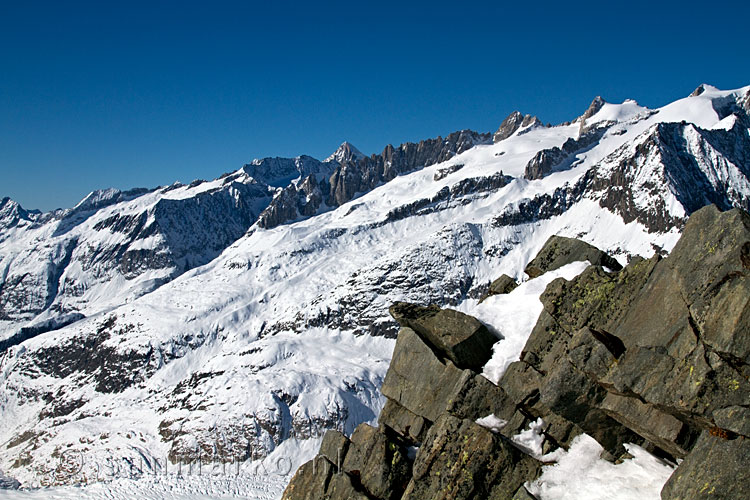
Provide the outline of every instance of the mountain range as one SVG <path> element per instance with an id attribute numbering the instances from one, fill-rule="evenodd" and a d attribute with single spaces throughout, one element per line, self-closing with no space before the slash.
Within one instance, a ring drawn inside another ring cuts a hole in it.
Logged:
<path id="1" fill-rule="evenodd" d="M 579 238 L 609 253 L 623 266 L 636 257 L 670 253 L 690 215 L 706 205 L 750 210 L 750 87 L 726 91 L 702 84 L 693 94 L 658 109 L 648 109 L 631 100 L 615 105 L 599 97 L 574 121 L 551 126 L 515 111 L 492 134 L 466 130 L 416 143 L 406 143 L 367 157 L 347 142 L 323 162 L 308 156 L 259 159 L 216 179 L 148 189 L 94 191 L 73 208 L 44 213 L 25 209 L 8 197 L 0 201 L 0 421 L 0 470 L 30 486 L 56 468 L 63 450 L 75 450 L 99 461 L 115 458 L 187 460 L 209 456 L 227 461 L 263 458 L 286 442 L 316 438 L 329 428 L 350 435 L 361 422 L 375 422 L 385 402 L 380 393 L 399 327 L 387 311 L 398 300 L 470 310 L 502 273 L 522 282 L 527 264 L 552 234 Z M 60 476 L 59 482 L 81 481 L 81 477 Z"/>

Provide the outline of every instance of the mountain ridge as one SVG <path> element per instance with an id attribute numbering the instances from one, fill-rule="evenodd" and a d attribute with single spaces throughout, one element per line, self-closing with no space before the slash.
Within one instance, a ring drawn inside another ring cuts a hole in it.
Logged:
<path id="1" fill-rule="evenodd" d="M 29 485 L 43 468 L 53 466 L 53 450 L 68 445 L 99 457 L 142 454 L 188 460 L 216 451 L 217 432 L 227 439 L 239 460 L 265 456 L 289 440 L 304 439 L 331 427 L 351 433 L 358 424 L 376 419 L 384 403 L 378 393 L 392 352 L 397 325 L 386 313 L 390 303 L 402 300 L 462 308 L 480 299 L 500 273 L 521 280 L 525 266 L 551 234 L 580 238 L 614 255 L 620 262 L 672 249 L 691 210 L 708 200 L 700 197 L 708 185 L 726 206 L 748 207 L 746 106 L 750 87 L 732 91 L 711 89 L 652 111 L 632 103 L 604 104 L 582 123 L 521 129 L 495 143 L 490 135 L 465 131 L 411 145 L 385 148 L 384 153 L 333 166 L 311 159 L 276 161 L 263 176 L 278 187 L 252 177 L 264 160 L 214 180 L 149 190 L 133 198 L 61 218 L 33 215 L 0 235 L 0 341 L 33 327 L 81 314 L 74 322 L 45 333 L 42 328 L 0 353 L 0 413 L 15 424 L 0 432 L 0 467 Z M 528 180 L 525 168 L 539 152 L 556 149 L 566 157 Z M 135 428 L 143 443 L 135 448 L 124 428 Z M 591 144 L 582 145 L 581 137 L 593 131 Z"/>

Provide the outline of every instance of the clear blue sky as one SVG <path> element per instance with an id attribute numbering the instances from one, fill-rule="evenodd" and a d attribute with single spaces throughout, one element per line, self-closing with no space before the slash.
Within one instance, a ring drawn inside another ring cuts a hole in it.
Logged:
<path id="1" fill-rule="evenodd" d="M 0 196 L 11 196 L 27 208 L 49 209 L 72 206 L 92 189 L 146 187 L 218 176 L 258 157 L 308 154 L 322 159 L 346 139 L 368 154 L 381 151 L 384 145 L 443 135 L 464 128 L 491 132 L 515 108 L 552 124 L 575 118 L 597 94 L 614 103 L 630 97 L 652 108 L 689 94 L 701 81 L 729 89 L 750 84 L 750 8 L 747 2 L 512 2 L 307 2 L 107 2 L 44 2 L 0 1 Z"/>

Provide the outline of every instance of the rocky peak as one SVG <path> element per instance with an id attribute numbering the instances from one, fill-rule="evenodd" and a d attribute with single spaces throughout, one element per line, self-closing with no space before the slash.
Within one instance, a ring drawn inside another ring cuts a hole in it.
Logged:
<path id="1" fill-rule="evenodd" d="M 324 162 L 336 162 L 340 163 L 351 162 L 356 162 L 366 157 L 365 155 L 349 142 L 344 141 L 334 153 L 324 160 Z"/>
<path id="2" fill-rule="evenodd" d="M 0 228 L 7 228 L 15 226 L 19 221 L 28 219 L 28 212 L 22 208 L 20 204 L 8 197 L 4 197 L 0 202 Z"/>
<path id="3" fill-rule="evenodd" d="M 326 203 L 332 207 L 340 206 L 353 198 L 358 193 L 368 192 L 380 183 L 390 181 L 399 175 L 445 161 L 479 144 L 489 143 L 489 134 L 478 133 L 470 130 L 462 130 L 450 134 L 444 138 L 440 137 L 424 140 L 417 143 L 404 143 L 397 147 L 390 145 L 386 146 L 381 154 L 363 158 L 357 162 L 348 161 L 341 164 L 334 170 L 329 181 L 330 189 Z"/>
<path id="4" fill-rule="evenodd" d="M 606 102 L 601 96 L 596 96 L 593 100 L 583 115 L 579 118 L 580 122 L 580 129 L 579 133 L 584 133 L 586 129 L 585 122 L 590 118 L 600 111 Z"/>
<path id="5" fill-rule="evenodd" d="M 692 97 L 696 97 L 701 95 L 705 92 L 706 88 L 706 84 L 701 84 L 688 96 Z"/>
<path id="6" fill-rule="evenodd" d="M 261 159 L 255 159 L 249 164 L 243 166 L 243 171 L 248 175 L 257 181 L 273 187 L 286 187 L 294 180 L 308 175 L 318 173 L 327 172 L 331 169 L 315 158 L 306 155 L 303 155 L 293 158 L 269 157 Z"/>
<path id="7" fill-rule="evenodd" d="M 541 122 L 534 116 L 528 114 L 524 115 L 517 111 L 514 111 L 503 121 L 498 129 L 493 136 L 493 142 L 496 143 L 508 138 L 518 131 L 520 129 L 527 128 L 531 126 L 542 126 Z"/>

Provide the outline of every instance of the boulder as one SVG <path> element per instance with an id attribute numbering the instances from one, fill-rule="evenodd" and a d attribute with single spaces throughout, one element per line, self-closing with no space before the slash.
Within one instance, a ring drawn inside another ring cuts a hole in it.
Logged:
<path id="1" fill-rule="evenodd" d="M 433 422 L 444 412 L 451 398 L 462 384 L 462 371 L 449 360 L 439 358 L 414 330 L 404 327 L 399 331 L 391 362 L 381 389 L 383 395 L 416 415 Z"/>
<path id="2" fill-rule="evenodd" d="M 504 274 L 489 284 L 488 292 L 480 298 L 480 303 L 484 301 L 487 298 L 494 295 L 507 294 L 511 292 L 518 287 L 518 283 L 508 275 Z"/>
<path id="3" fill-rule="evenodd" d="M 402 444 L 388 437 L 378 429 L 366 424 L 362 424 L 357 427 L 352 435 L 350 446 L 343 463 L 343 468 L 346 473 L 358 479 L 362 486 L 370 495 L 379 499 L 387 500 L 400 498 L 411 476 L 411 464 L 407 457 L 407 451 Z"/>
<path id="4" fill-rule="evenodd" d="M 412 478 L 403 497 L 404 500 L 427 499 L 507 499 L 512 497 L 524 482 L 534 479 L 540 473 L 540 462 L 522 452 L 504 438 L 467 419 L 461 419 L 445 414 L 439 418 L 431 428 L 415 460 Z"/>
<path id="5" fill-rule="evenodd" d="M 507 275 L 503 273 L 499 278 L 495 280 L 490 284 L 489 291 L 490 295 L 505 294 L 509 293 L 518 287 L 518 283 L 514 279 Z"/>
<path id="6" fill-rule="evenodd" d="M 425 418 L 415 414 L 392 400 L 387 399 L 378 419 L 379 424 L 387 427 L 412 444 L 418 444 L 422 442 L 430 424 Z"/>
<path id="7" fill-rule="evenodd" d="M 282 500 L 371 500 L 364 492 L 358 490 L 352 477 L 346 474 L 336 470 L 335 466 L 323 457 L 315 457 L 317 458 L 302 465 L 295 474 L 286 488 L 282 496 Z"/>
<path id="8" fill-rule="evenodd" d="M 350 444 L 350 440 L 345 435 L 338 431 L 332 429 L 327 431 L 324 437 L 319 450 L 319 455 L 323 457 L 336 466 L 336 469 L 341 469 L 344 460 Z"/>
<path id="9" fill-rule="evenodd" d="M 618 271 L 623 268 L 618 261 L 592 245 L 577 239 L 553 235 L 545 243 L 534 259 L 524 269 L 531 279 L 537 277 L 548 271 L 557 269 L 567 264 L 578 261 L 588 261 L 593 265 L 606 267 L 614 271 Z"/>
<path id="10" fill-rule="evenodd" d="M 441 309 L 436 306 L 423 307 L 418 305 L 401 302 L 397 302 L 389 308 L 390 313 L 401 326 L 410 328 L 420 335 L 423 340 L 441 356 L 449 359 L 458 367 L 480 370 L 492 355 L 492 346 L 498 339 L 476 318 L 451 309 Z"/>

